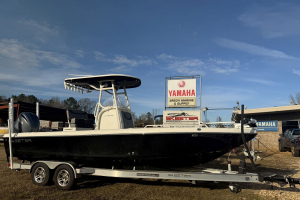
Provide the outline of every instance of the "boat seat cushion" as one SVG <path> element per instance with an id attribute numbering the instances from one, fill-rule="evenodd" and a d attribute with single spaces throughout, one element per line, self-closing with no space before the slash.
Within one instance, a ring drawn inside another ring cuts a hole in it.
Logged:
<path id="1" fill-rule="evenodd" d="M 71 124 L 85 124 L 85 119 L 81 118 L 72 118 L 71 120 Z"/>
<path id="2" fill-rule="evenodd" d="M 73 118 L 84 119 L 88 119 L 88 114 L 86 112 L 77 110 L 66 110 L 67 118 L 69 120 Z"/>
<path id="3" fill-rule="evenodd" d="M 82 118 L 77 119 L 79 118 L 72 118 L 71 121 L 70 126 L 73 127 L 80 127 L 84 128 L 85 126 L 85 119 L 80 119 Z"/>
<path id="4" fill-rule="evenodd" d="M 94 128 L 94 120 L 90 119 L 86 119 L 78 118 L 80 119 L 76 118 L 72 118 L 71 120 L 70 127 L 86 128 Z"/>
<path id="5" fill-rule="evenodd" d="M 131 113 L 125 111 L 121 111 L 121 115 L 123 119 L 124 127 L 125 128 L 134 128 L 133 121 Z"/>
<path id="6" fill-rule="evenodd" d="M 93 125 L 94 124 L 94 120 L 92 119 L 85 119 L 85 124 L 88 125 Z"/>

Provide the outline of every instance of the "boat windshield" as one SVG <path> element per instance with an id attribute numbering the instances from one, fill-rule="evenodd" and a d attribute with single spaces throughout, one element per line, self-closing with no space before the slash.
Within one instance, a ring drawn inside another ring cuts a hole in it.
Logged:
<path id="1" fill-rule="evenodd" d="M 118 95 L 117 96 L 117 103 L 119 107 L 129 108 L 128 107 L 129 105 L 127 99 L 126 101 L 126 97 L 125 94 L 120 94 Z"/>
<path id="2" fill-rule="evenodd" d="M 114 105 L 114 98 L 112 94 L 104 93 L 103 92 L 103 97 L 101 99 L 101 104 L 105 107 L 115 106 Z M 124 93 L 122 94 L 118 94 L 116 98 L 117 98 L 117 103 L 118 107 L 126 108 L 130 107 L 129 106 L 128 102 Z"/>
<path id="3" fill-rule="evenodd" d="M 294 130 L 293 135 L 300 135 L 300 130 Z"/>
<path id="4" fill-rule="evenodd" d="M 113 100 L 113 96 L 111 95 L 104 95 L 106 96 L 101 99 L 101 104 L 105 107 L 109 107 L 114 105 Z"/>

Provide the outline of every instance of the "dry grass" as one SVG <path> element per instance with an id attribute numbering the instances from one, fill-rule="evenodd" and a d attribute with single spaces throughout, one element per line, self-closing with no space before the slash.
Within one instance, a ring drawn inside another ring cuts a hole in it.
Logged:
<path id="1" fill-rule="evenodd" d="M 58 191 L 54 185 L 44 187 L 40 187 L 32 184 L 28 171 L 23 170 L 18 172 L 7 169 L 6 157 L 3 146 L 0 145 L 0 182 L 1 186 L 0 191 L 1 195 L 1 199 L 225 199 L 290 199 L 300 199 L 300 187 L 290 188 L 287 186 L 282 187 L 278 184 L 274 184 L 274 190 L 271 190 L 271 186 L 267 184 L 241 184 L 243 189 L 241 193 L 235 194 L 229 192 L 228 183 L 207 183 L 194 186 L 187 181 L 158 180 L 109 178 L 102 178 L 98 177 L 94 178 L 86 177 L 79 179 L 77 185 L 73 191 Z M 264 158 L 262 161 L 257 161 L 258 166 L 255 172 L 263 175 L 278 174 L 291 175 L 300 179 L 300 158 L 293 158 L 289 152 L 280 153 L 275 149 L 266 151 L 262 149 L 264 151 L 259 155 Z M 208 167 L 221 168 L 226 169 L 227 165 L 225 156 L 209 163 Z M 232 161 L 235 166 L 239 163 L 234 155 Z M 249 163 L 247 171 L 253 171 Z M 232 169 L 237 170 L 237 165 Z"/>

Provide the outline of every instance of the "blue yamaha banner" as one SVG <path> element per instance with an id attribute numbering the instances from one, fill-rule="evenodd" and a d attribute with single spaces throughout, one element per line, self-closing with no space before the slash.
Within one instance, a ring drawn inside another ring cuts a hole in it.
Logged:
<path id="1" fill-rule="evenodd" d="M 259 121 L 255 124 L 257 124 L 257 131 L 278 131 L 278 122 L 276 121 Z"/>

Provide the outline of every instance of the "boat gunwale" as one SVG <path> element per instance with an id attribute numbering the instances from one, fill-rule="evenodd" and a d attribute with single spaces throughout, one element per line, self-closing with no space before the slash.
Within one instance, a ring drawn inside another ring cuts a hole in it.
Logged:
<path id="1" fill-rule="evenodd" d="M 199 134 L 197 135 L 206 134 L 234 134 L 241 134 L 240 129 L 236 128 L 202 128 L 198 130 L 200 128 L 178 128 L 180 129 L 172 128 L 135 128 L 135 129 L 132 128 L 128 129 L 116 129 L 94 130 L 88 130 L 66 131 L 62 131 L 40 132 L 35 132 L 13 133 L 12 136 L 13 138 L 30 137 L 52 137 L 75 136 L 91 136 L 114 135 L 154 135 L 169 134 L 167 135 L 176 134 Z M 257 134 L 256 129 L 245 129 L 245 134 Z M 8 138 L 10 134 L 5 134 L 3 138 Z"/>

